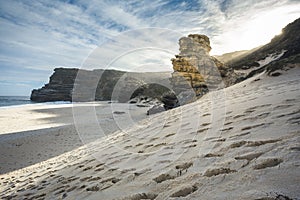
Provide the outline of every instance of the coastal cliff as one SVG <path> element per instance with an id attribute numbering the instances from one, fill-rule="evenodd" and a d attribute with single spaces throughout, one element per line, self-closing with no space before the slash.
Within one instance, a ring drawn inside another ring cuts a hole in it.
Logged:
<path id="1" fill-rule="evenodd" d="M 31 97 L 29 98 L 33 101 L 37 102 L 58 101 L 71 101 L 72 99 L 72 90 L 74 85 L 74 81 L 76 77 L 78 70 L 79 69 L 71 68 L 56 68 L 51 76 L 49 80 L 49 83 L 45 84 L 42 88 L 32 90 Z"/>
<path id="2" fill-rule="evenodd" d="M 170 72 L 151 72 L 145 73 L 127 72 L 115 70 L 107 70 L 99 69 L 91 71 L 73 68 L 56 68 L 50 78 L 48 83 L 41 88 L 32 90 L 31 96 L 31 100 L 37 102 L 62 101 L 100 101 L 115 100 L 121 102 L 126 102 L 132 98 L 141 95 L 157 98 L 161 97 L 164 92 L 168 91 L 167 87 L 170 76 Z M 81 92 L 76 91 L 74 95 L 75 85 Z M 162 84 L 147 84 L 150 82 L 154 83 L 156 82 Z M 114 99 L 112 99 L 113 92 L 118 93 L 114 95 Z"/>

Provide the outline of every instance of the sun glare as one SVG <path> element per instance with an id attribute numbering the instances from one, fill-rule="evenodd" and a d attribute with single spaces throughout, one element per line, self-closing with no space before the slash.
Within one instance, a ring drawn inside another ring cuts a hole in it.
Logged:
<path id="1" fill-rule="evenodd" d="M 231 52 L 239 50 L 247 50 L 266 44 L 276 35 L 281 34 L 282 29 L 289 23 L 293 21 L 299 17 L 299 8 L 294 6 L 287 6 L 278 8 L 271 11 L 267 11 L 258 13 L 251 16 L 250 18 L 242 20 L 236 20 L 240 23 L 234 23 L 228 22 L 230 29 L 224 30 L 224 33 L 214 41 L 212 41 L 216 43 L 216 46 L 213 46 L 212 55 L 219 55 L 224 53 Z"/>
<path id="2" fill-rule="evenodd" d="M 243 44 L 247 48 L 251 48 L 267 43 L 276 35 L 281 34 L 282 28 L 290 22 L 289 16 L 284 16 L 284 11 L 280 9 L 272 12 L 262 14 L 257 16 L 247 24 L 246 30 L 243 39 Z"/>

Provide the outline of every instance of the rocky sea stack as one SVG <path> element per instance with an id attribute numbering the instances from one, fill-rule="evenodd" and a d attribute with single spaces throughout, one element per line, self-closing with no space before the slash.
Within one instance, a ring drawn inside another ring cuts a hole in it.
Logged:
<path id="1" fill-rule="evenodd" d="M 179 48 L 180 52 L 179 55 L 175 55 L 175 58 L 171 59 L 174 72 L 172 73 L 171 84 L 175 93 L 170 93 L 164 96 L 165 109 L 168 109 L 194 101 L 208 92 L 214 90 L 226 87 L 235 83 L 236 81 L 236 76 L 232 69 L 228 68 L 221 62 L 215 58 L 209 55 L 211 48 L 209 38 L 205 35 L 191 34 L 186 37 L 182 37 L 179 41 Z"/>

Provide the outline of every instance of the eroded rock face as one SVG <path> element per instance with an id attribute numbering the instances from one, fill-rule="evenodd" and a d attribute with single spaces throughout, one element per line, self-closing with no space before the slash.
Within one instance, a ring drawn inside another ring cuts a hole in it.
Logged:
<path id="1" fill-rule="evenodd" d="M 174 92 L 178 99 L 178 104 L 181 105 L 194 101 L 198 98 L 202 96 L 209 91 L 219 89 L 225 87 L 234 83 L 235 81 L 234 74 L 233 70 L 229 69 L 222 63 L 215 58 L 209 55 L 211 49 L 210 42 L 208 37 L 204 35 L 191 34 L 186 37 L 182 37 L 179 41 L 180 49 L 179 47 L 180 52 L 179 55 L 175 55 L 175 58 L 171 59 L 173 66 L 174 71 L 172 74 L 171 83 L 173 87 Z M 172 105 L 167 105 L 167 107 L 172 107 Z"/>
<path id="2" fill-rule="evenodd" d="M 142 95 L 153 98 L 158 98 L 168 89 L 158 84 L 154 86 L 146 83 L 153 82 L 163 83 L 165 86 L 169 81 L 170 74 L 166 72 L 157 72 L 141 73 L 127 72 L 115 70 L 109 70 L 97 69 L 92 71 L 73 68 L 56 68 L 50 78 L 49 83 L 45 84 L 42 88 L 33 90 L 31 96 L 31 100 L 37 102 L 62 101 L 73 101 L 77 102 L 84 101 L 103 101 L 112 100 L 122 102 L 126 102 L 135 97 Z"/>
<path id="3" fill-rule="evenodd" d="M 75 81 L 78 71 L 78 69 L 72 69 L 56 68 L 50 78 L 49 83 L 45 84 L 46 85 L 41 88 L 32 90 L 31 97 L 29 98 L 33 101 L 37 102 L 56 101 L 71 101 L 72 99 L 72 92 L 74 84 L 74 79 Z"/>
<path id="4" fill-rule="evenodd" d="M 180 53 L 173 58 L 172 61 L 174 71 L 171 80 L 173 84 L 175 92 L 179 94 L 187 89 L 193 89 L 195 93 L 195 96 L 200 96 L 208 92 L 208 87 L 213 87 L 214 84 L 218 85 L 222 81 L 220 73 L 217 69 L 217 65 L 222 66 L 222 64 L 215 59 L 210 56 L 209 53 L 211 49 L 210 44 L 209 38 L 204 35 L 198 35 L 194 34 L 187 37 L 182 37 L 179 41 L 180 49 L 179 47 Z"/>

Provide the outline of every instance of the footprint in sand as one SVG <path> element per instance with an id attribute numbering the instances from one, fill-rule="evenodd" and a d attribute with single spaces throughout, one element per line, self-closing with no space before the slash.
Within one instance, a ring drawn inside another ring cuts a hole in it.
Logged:
<path id="1" fill-rule="evenodd" d="M 219 131 L 226 132 L 233 129 L 235 127 L 227 127 L 229 128 L 224 128 Z"/>
<path id="2" fill-rule="evenodd" d="M 246 160 L 250 161 L 259 157 L 264 153 L 261 152 L 257 152 L 259 153 L 252 153 L 239 156 L 235 157 L 236 160 Z"/>
<path id="3" fill-rule="evenodd" d="M 300 116 L 296 116 L 296 117 L 289 118 L 287 121 L 288 123 L 294 125 L 295 124 L 299 125 L 300 123 Z"/>
<path id="4" fill-rule="evenodd" d="M 176 134 L 177 133 L 171 133 L 169 134 L 168 134 L 164 137 L 166 138 L 170 137 Z"/>
<path id="5" fill-rule="evenodd" d="M 270 139 L 272 140 L 268 140 L 254 141 L 244 141 L 244 140 L 233 143 L 230 146 L 229 144 L 229 148 L 236 148 L 246 145 L 246 147 L 254 147 L 263 145 L 271 143 L 275 143 L 279 141 L 281 141 L 281 139 Z"/>
<path id="6" fill-rule="evenodd" d="M 208 169 L 204 174 L 204 176 L 210 177 L 215 176 L 222 174 L 227 174 L 237 172 L 236 170 L 233 170 L 229 168 L 219 168 L 215 169 Z"/>
<path id="7" fill-rule="evenodd" d="M 225 154 L 217 153 L 209 153 L 203 156 L 206 158 L 217 157 L 221 157 Z"/>
<path id="8" fill-rule="evenodd" d="M 169 174 L 163 174 L 165 173 L 162 174 L 157 177 L 153 179 L 156 183 L 161 183 L 168 180 L 174 179 L 177 177 Z"/>
<path id="9" fill-rule="evenodd" d="M 263 126 L 266 124 L 264 123 L 259 123 L 261 124 L 251 125 L 253 126 L 248 126 L 241 128 L 241 131 L 253 129 L 258 127 Z"/>
<path id="10" fill-rule="evenodd" d="M 152 193 L 137 193 L 139 194 L 134 194 L 130 196 L 124 197 L 117 200 L 144 200 L 142 199 L 152 200 L 157 199 L 155 198 L 159 195 L 158 194 Z"/>
<path id="11" fill-rule="evenodd" d="M 267 158 L 269 159 L 264 159 L 260 161 L 259 162 L 259 163 L 253 166 L 253 169 L 258 170 L 266 168 L 273 167 L 279 165 L 282 161 L 283 163 L 283 160 L 279 158 Z"/>
<path id="12" fill-rule="evenodd" d="M 198 187 L 195 185 L 191 185 L 193 186 L 184 186 L 180 188 L 177 192 L 173 193 L 170 197 L 185 197 L 193 193 L 198 190 Z"/>
<path id="13" fill-rule="evenodd" d="M 244 114 L 239 114 L 241 115 L 237 115 L 233 117 L 233 119 L 237 119 L 245 116 Z"/>

